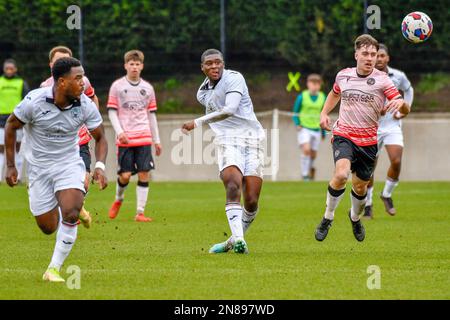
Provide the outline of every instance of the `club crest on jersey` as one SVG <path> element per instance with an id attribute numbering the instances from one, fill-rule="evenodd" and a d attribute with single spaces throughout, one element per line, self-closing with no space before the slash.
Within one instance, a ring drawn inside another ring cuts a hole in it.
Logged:
<path id="1" fill-rule="evenodd" d="M 367 84 L 370 85 L 374 85 L 375 83 L 375 79 L 374 78 L 370 78 L 367 80 Z"/>
<path id="2" fill-rule="evenodd" d="M 140 93 L 142 96 L 146 96 L 146 94 L 147 94 L 145 89 L 141 89 L 140 92 Z"/>
<path id="3" fill-rule="evenodd" d="M 81 110 L 80 107 L 75 107 L 71 109 L 71 112 L 72 118 L 77 119 L 79 118 L 81 114 Z"/>

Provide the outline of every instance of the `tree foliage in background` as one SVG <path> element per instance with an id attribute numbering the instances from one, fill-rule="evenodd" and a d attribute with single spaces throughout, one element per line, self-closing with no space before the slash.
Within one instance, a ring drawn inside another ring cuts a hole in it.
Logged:
<path id="1" fill-rule="evenodd" d="M 0 0 L 0 58 L 15 57 L 23 74 L 34 87 L 49 75 L 47 51 L 55 45 L 62 44 L 70 46 L 78 57 L 78 30 L 67 30 L 66 23 L 68 16 L 66 9 L 69 5 L 77 4 L 82 8 L 84 29 L 85 69 L 98 90 L 105 93 L 113 80 L 123 74 L 123 53 L 129 49 L 140 48 L 146 55 L 144 77 L 154 80 L 165 80 L 174 76 L 199 73 L 199 56 L 207 48 L 220 46 L 220 1 L 200 0 L 126 0 L 121 1 L 95 0 L 72 1 L 66 0 L 42 0 L 38 1 Z M 288 70 L 300 70 L 305 73 L 313 71 L 321 73 L 331 82 L 339 69 L 354 64 L 353 53 L 353 42 L 356 36 L 363 32 L 363 0 L 227 0 L 227 64 L 245 72 L 284 72 Z M 418 74 L 450 70 L 450 18 L 448 0 L 403 0 L 397 1 L 375 0 L 368 3 L 381 7 L 381 30 L 369 30 L 372 35 L 389 46 L 393 64 L 411 74 Z M 424 11 L 432 18 L 434 25 L 432 39 L 420 45 L 411 44 L 402 38 L 400 27 L 403 16 L 412 11 Z"/>

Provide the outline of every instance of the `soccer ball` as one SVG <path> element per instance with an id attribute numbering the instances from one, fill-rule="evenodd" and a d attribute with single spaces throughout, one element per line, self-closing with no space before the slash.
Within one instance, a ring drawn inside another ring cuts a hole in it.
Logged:
<path id="1" fill-rule="evenodd" d="M 431 35 L 433 29 L 433 25 L 431 19 L 425 13 L 416 11 L 408 14 L 402 21 L 402 33 L 405 38 L 409 41 L 415 43 L 420 43 L 426 41 Z"/>

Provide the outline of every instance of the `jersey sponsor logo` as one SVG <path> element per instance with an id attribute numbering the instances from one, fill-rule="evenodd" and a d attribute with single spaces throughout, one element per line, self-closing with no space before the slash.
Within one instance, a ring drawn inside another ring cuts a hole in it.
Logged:
<path id="1" fill-rule="evenodd" d="M 372 94 L 357 90 L 346 90 L 342 93 L 341 97 L 342 101 L 349 102 L 356 102 L 371 103 L 375 101 L 375 96 Z"/>
<path id="2" fill-rule="evenodd" d="M 145 109 L 146 105 L 141 101 L 129 101 L 131 102 L 126 102 L 121 106 L 125 109 L 134 110 L 138 110 Z"/>

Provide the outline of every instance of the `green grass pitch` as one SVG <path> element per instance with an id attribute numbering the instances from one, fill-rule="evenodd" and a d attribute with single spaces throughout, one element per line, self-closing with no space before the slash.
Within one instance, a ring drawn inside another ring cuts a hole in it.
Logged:
<path id="1" fill-rule="evenodd" d="M 210 255 L 207 250 L 214 243 L 225 240 L 229 230 L 224 211 L 224 191 L 220 182 L 206 183 L 152 183 L 147 207 L 149 215 L 155 218 L 154 222 L 146 224 L 134 222 L 135 202 L 135 188 L 130 183 L 123 208 L 115 221 L 108 221 L 107 212 L 116 190 L 112 183 L 103 193 L 93 186 L 87 200 L 86 208 L 92 212 L 95 221 L 92 229 L 87 230 L 80 226 L 77 241 L 62 271 L 62 275 L 67 278 L 66 267 L 76 264 L 81 270 L 81 289 L 70 289 L 64 284 L 44 283 L 41 279 L 52 255 L 55 235 L 47 236 L 40 232 L 28 208 L 27 192 L 24 186 L 12 189 L 2 184 L 0 188 L 0 299 L 450 299 L 450 183 L 412 183 L 402 182 L 396 191 L 394 200 L 398 211 L 397 216 L 391 217 L 386 214 L 379 199 L 375 195 L 375 219 L 364 223 L 366 230 L 366 240 L 360 244 L 354 239 L 347 213 L 349 206 L 349 188 L 336 214 L 335 222 L 326 240 L 321 244 L 314 239 L 314 231 L 322 216 L 325 203 L 326 182 L 306 183 L 265 183 L 262 190 L 259 215 L 246 237 L 250 251 L 249 255 L 226 254 Z M 369 291 L 367 267 L 371 265 L 380 266 L 381 288 Z M 379 193 L 382 184 L 377 184 L 375 194 Z"/>

